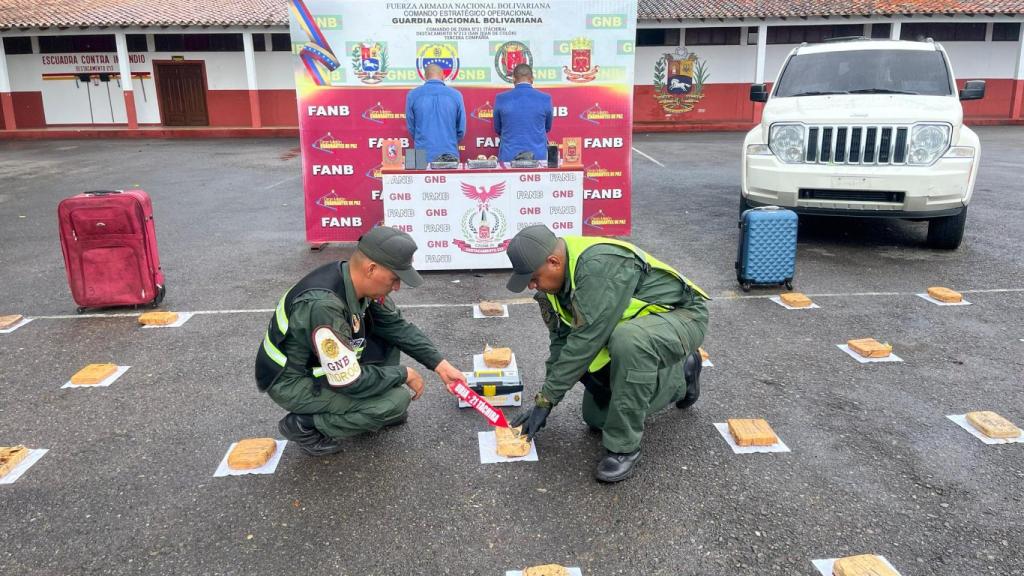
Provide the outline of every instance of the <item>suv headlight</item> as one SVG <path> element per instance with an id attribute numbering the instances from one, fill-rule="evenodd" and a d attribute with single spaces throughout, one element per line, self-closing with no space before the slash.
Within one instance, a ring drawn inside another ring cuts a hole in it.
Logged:
<path id="1" fill-rule="evenodd" d="M 951 129 L 949 125 L 943 124 L 919 124 L 912 127 L 908 158 L 908 163 L 914 165 L 930 165 L 943 155 L 950 143 Z"/>
<path id="2" fill-rule="evenodd" d="M 769 147 L 776 157 L 787 163 L 801 163 L 804 158 L 804 150 L 805 130 L 803 125 L 797 124 L 775 124 L 770 127 Z"/>

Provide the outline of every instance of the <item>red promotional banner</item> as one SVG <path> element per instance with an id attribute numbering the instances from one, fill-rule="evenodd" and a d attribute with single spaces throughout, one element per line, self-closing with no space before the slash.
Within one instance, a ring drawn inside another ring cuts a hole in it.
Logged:
<path id="1" fill-rule="evenodd" d="M 636 1 L 622 1 L 525 3 L 513 10 L 508 3 L 446 4 L 451 10 L 436 10 L 436 2 L 373 3 L 335 0 L 292 0 L 292 42 L 299 57 L 296 69 L 308 243 L 353 241 L 372 226 L 383 224 L 382 141 L 397 138 L 407 148 L 414 145 L 406 125 L 405 111 L 407 92 L 421 84 L 422 70 L 427 63 L 439 63 L 448 75 L 447 84 L 462 93 L 467 118 L 465 135 L 460 144 L 460 160 L 498 154 L 499 138 L 493 123 L 493 107 L 497 94 L 512 89 L 510 70 L 522 62 L 533 65 L 536 88 L 552 96 L 554 122 L 548 136 L 549 144 L 560 144 L 565 137 L 580 137 L 584 167 L 583 232 L 589 235 L 628 235 L 631 227 L 630 202 L 633 53 Z"/>

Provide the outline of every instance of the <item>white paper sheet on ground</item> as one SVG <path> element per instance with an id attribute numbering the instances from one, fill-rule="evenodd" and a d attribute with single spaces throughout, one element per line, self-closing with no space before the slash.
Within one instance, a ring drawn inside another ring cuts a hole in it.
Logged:
<path id="1" fill-rule="evenodd" d="M 182 326 L 184 323 L 194 315 L 194 313 L 188 312 L 178 312 L 178 319 L 173 323 L 165 325 L 152 325 L 148 324 L 141 327 L 146 329 L 153 328 L 173 328 Z"/>
<path id="2" fill-rule="evenodd" d="M 489 367 L 484 363 L 483 354 L 475 354 L 473 362 L 473 371 L 490 370 L 497 370 Z M 514 351 L 512 354 L 511 360 L 508 366 L 500 369 L 504 371 L 507 376 L 511 372 L 518 372 L 516 357 Z"/>
<path id="3" fill-rule="evenodd" d="M 10 484 L 14 482 L 19 478 L 44 455 L 48 452 L 48 449 L 30 449 L 29 454 L 16 467 L 1 478 L 0 479 L 0 485 L 5 484 Z"/>
<path id="4" fill-rule="evenodd" d="M 838 344 L 837 347 L 844 352 L 862 364 L 869 363 L 899 362 L 903 362 L 902 358 L 893 353 L 886 357 L 880 358 L 866 358 L 849 348 L 848 344 Z"/>
<path id="5" fill-rule="evenodd" d="M 478 441 L 481 464 L 520 461 L 539 461 L 535 441 L 531 441 L 531 447 L 530 451 L 526 456 L 513 458 L 502 457 L 497 454 L 497 446 L 495 433 L 492 431 L 478 432 Z"/>
<path id="6" fill-rule="evenodd" d="M 997 444 L 1024 443 L 1024 435 L 1014 438 L 1005 439 L 991 438 L 985 435 L 968 422 L 966 418 L 966 414 L 961 414 L 957 415 L 948 415 L 946 417 L 986 444 L 993 445 Z"/>
<path id="7" fill-rule="evenodd" d="M 116 371 L 109 377 L 99 383 L 90 385 L 80 385 L 72 384 L 69 379 L 61 388 L 80 388 L 101 387 L 105 387 L 109 386 L 129 369 L 131 366 L 118 366 Z"/>
<path id="8" fill-rule="evenodd" d="M 714 423 L 714 426 L 736 454 L 762 453 L 791 452 L 781 439 L 775 444 L 770 446 L 752 446 L 742 447 L 736 444 L 732 435 L 729 431 L 727 423 Z"/>
<path id="9" fill-rule="evenodd" d="M 275 440 L 277 446 L 275 451 L 267 463 L 258 468 L 242 470 L 237 470 L 231 469 L 228 465 L 228 456 L 238 443 L 232 443 L 228 449 L 218 467 L 213 475 L 214 477 L 235 476 L 254 474 L 273 474 L 281 458 L 288 440 Z"/>
<path id="10" fill-rule="evenodd" d="M 566 567 L 569 574 L 573 576 L 583 576 L 582 570 L 578 567 Z M 522 570 L 508 570 L 505 572 L 505 576 L 522 576 L 523 572 Z"/>
<path id="11" fill-rule="evenodd" d="M 781 300 L 780 296 L 771 296 L 770 300 L 785 308 L 789 310 L 804 310 L 820 308 L 817 304 L 812 302 L 809 306 L 800 308 L 790 306 Z"/>
<path id="12" fill-rule="evenodd" d="M 487 316 L 482 313 L 480 309 L 478 304 L 473 304 L 473 318 L 490 318 L 509 317 L 508 305 L 502 303 L 502 314 L 497 316 Z"/>
<path id="13" fill-rule="evenodd" d="M 0 329 L 0 334 L 8 334 L 29 323 L 34 319 L 30 318 L 22 318 L 19 322 L 9 327 L 4 329 Z"/>
<path id="14" fill-rule="evenodd" d="M 833 565 L 837 559 L 835 557 L 830 559 L 824 559 L 812 560 L 812 563 L 817 570 L 824 576 L 832 576 Z M 892 570 L 898 574 L 900 574 L 885 557 L 879 556 L 882 562 Z"/>
<path id="15" fill-rule="evenodd" d="M 959 302 L 944 302 L 933 298 L 926 293 L 920 293 L 915 295 L 919 297 L 934 304 L 941 306 L 963 306 L 972 304 L 968 301 L 962 300 Z"/>

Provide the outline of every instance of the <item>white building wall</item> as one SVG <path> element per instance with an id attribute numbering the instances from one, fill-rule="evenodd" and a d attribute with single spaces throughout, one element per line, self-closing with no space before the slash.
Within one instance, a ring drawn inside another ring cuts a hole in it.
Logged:
<path id="1" fill-rule="evenodd" d="M 729 46 L 702 46 L 686 47 L 689 51 L 697 54 L 699 59 L 706 60 L 710 75 L 708 83 L 753 83 L 756 46 L 727 45 Z M 653 85 L 654 65 L 667 53 L 674 53 L 677 47 L 666 46 L 640 47 L 636 49 L 635 85 Z"/>
<path id="2" fill-rule="evenodd" d="M 978 78 L 1014 78 L 1017 55 L 1021 44 L 1017 42 L 974 42 L 947 42 L 941 43 L 948 53 L 957 79 Z M 744 83 L 753 82 L 756 53 L 756 46 L 699 46 L 687 47 L 691 52 L 696 52 L 702 60 L 706 59 L 711 73 L 709 83 Z M 637 47 L 635 85 L 652 85 L 654 64 L 667 52 L 672 53 L 677 49 L 673 46 Z M 799 44 L 769 44 L 766 49 L 765 82 L 774 82 L 787 56 Z"/>
<path id="3" fill-rule="evenodd" d="M 44 79 L 44 74 L 71 74 L 97 69 L 95 65 L 81 63 L 83 54 L 35 54 L 7 56 L 13 92 L 41 92 L 46 123 L 51 125 L 96 124 L 126 123 L 127 117 L 122 92 L 118 80 L 96 85 L 72 79 Z M 159 107 L 153 70 L 153 61 L 171 61 L 173 56 L 183 56 L 186 61 L 205 61 L 207 88 L 211 90 L 247 90 L 243 53 L 239 52 L 131 53 L 132 58 L 145 60 L 131 63 L 131 71 L 150 73 L 146 80 L 134 79 L 134 92 L 139 123 L 148 124 L 160 123 Z M 294 89 L 291 63 L 292 54 L 285 52 L 258 52 L 256 56 L 259 89 Z M 116 73 L 115 53 L 105 54 L 91 54 L 87 56 L 106 56 L 111 63 L 108 71 L 106 65 L 101 66 L 103 72 Z M 66 56 L 78 56 L 80 63 L 44 64 L 44 58 L 54 62 Z"/>
<path id="4" fill-rule="evenodd" d="M 953 68 L 954 75 L 958 79 L 1009 79 L 1014 77 L 1016 58 L 1019 47 L 1019 42 L 1001 42 L 943 42 L 942 46 L 946 50 Z"/>
<path id="5" fill-rule="evenodd" d="M 765 82 L 770 83 L 774 83 L 777 79 L 779 73 L 783 64 L 791 51 L 799 45 L 795 44 L 770 44 L 766 46 L 765 67 Z"/>
<path id="6" fill-rule="evenodd" d="M 260 90 L 293 90 L 295 86 L 293 66 L 295 57 L 289 52 L 257 52 L 255 56 L 257 81 Z"/>

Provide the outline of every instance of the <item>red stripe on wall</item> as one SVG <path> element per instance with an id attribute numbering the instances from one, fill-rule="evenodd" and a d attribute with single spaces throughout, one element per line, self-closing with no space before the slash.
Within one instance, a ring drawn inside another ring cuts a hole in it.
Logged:
<path id="1" fill-rule="evenodd" d="M 249 104 L 251 116 L 251 127 L 256 128 L 262 127 L 261 110 L 258 91 L 254 90 L 249 90 L 248 93 Z"/>
<path id="2" fill-rule="evenodd" d="M 16 125 L 18 129 L 35 128 L 40 128 L 46 126 L 42 95 L 42 92 L 11 92 L 13 104 Z"/>
<path id="3" fill-rule="evenodd" d="M 1014 90 L 1011 105 L 1011 118 L 1020 119 L 1024 119 L 1024 80 L 1014 80 Z"/>
<path id="4" fill-rule="evenodd" d="M 129 129 L 133 129 L 138 128 L 137 111 L 133 91 L 129 90 L 125 90 L 123 93 L 123 97 L 125 102 L 127 122 Z"/>
<path id="5" fill-rule="evenodd" d="M 714 84 L 704 86 L 704 97 L 694 102 L 692 110 L 682 113 L 668 113 L 657 101 L 653 86 L 634 86 L 634 115 L 635 129 L 642 130 L 646 127 L 671 129 L 675 125 L 698 126 L 705 124 L 748 123 L 761 120 L 759 111 L 749 99 L 749 84 Z M 963 102 L 965 119 L 1024 119 L 1024 80 L 1000 79 L 986 79 L 986 97 L 982 100 Z M 249 90 L 217 90 L 206 92 L 211 127 L 247 127 L 252 125 Z M 298 116 L 294 90 L 258 90 L 259 113 L 263 126 L 298 127 Z M 16 125 L 18 129 L 41 128 L 46 126 L 41 92 L 14 92 L 9 95 Z M 0 129 L 8 129 L 1 113 Z M 959 81 L 961 89 L 965 81 Z"/>
<path id="6" fill-rule="evenodd" d="M 259 97 L 261 116 L 264 126 L 283 126 L 294 127 L 298 126 L 298 115 L 296 99 L 296 94 L 294 90 L 259 90 Z"/>
<path id="7" fill-rule="evenodd" d="M 980 100 L 962 102 L 965 119 L 992 118 L 1010 118 L 1013 98 L 1015 81 L 1011 79 L 987 79 L 985 97 Z M 958 89 L 963 89 L 966 80 L 958 80 Z"/>
<path id="8" fill-rule="evenodd" d="M 14 115 L 13 98 L 9 92 L 2 92 L 0 95 L 0 130 L 6 129 L 9 124 L 13 130 L 16 126 L 16 120 Z"/>
<path id="9" fill-rule="evenodd" d="M 209 90 L 207 94 L 207 104 L 209 120 L 209 126 L 225 127 L 229 126 L 238 127 L 251 126 L 251 120 L 248 90 Z"/>
<path id="10" fill-rule="evenodd" d="M 685 123 L 754 121 L 754 105 L 749 100 L 749 84 L 715 84 L 704 86 L 700 97 L 696 98 L 692 95 L 666 95 L 656 93 L 654 87 L 639 85 L 634 87 L 634 123 Z M 678 109 L 692 107 L 689 111 L 679 113 Z"/>
<path id="11" fill-rule="evenodd" d="M 250 98 L 249 90 L 216 90 L 207 92 L 207 100 L 210 126 L 224 127 L 229 126 L 252 126 L 251 102 L 257 99 L 259 103 L 259 118 L 262 126 L 275 126 L 298 127 L 298 119 L 295 90 L 259 90 L 256 98 Z"/>

